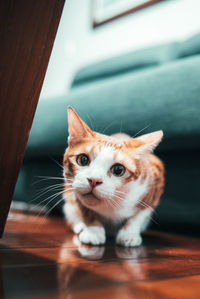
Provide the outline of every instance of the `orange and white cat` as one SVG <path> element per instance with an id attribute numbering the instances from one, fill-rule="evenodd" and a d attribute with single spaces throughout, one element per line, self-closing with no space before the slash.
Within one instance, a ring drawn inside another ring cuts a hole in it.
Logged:
<path id="1" fill-rule="evenodd" d="M 117 134 L 110 136 L 105 135 L 92 131 L 83 121 L 71 107 L 68 107 L 68 128 L 69 132 L 68 145 L 64 155 L 64 174 L 65 186 L 64 197 L 65 201 L 64 210 L 67 220 L 74 232 L 79 235 L 79 240 L 87 244 L 98 245 L 106 243 L 106 235 L 111 233 L 116 235 L 116 243 L 126 247 L 139 246 L 142 242 L 141 233 L 146 227 L 164 189 L 164 167 L 160 159 L 151 153 L 161 140 L 163 135 L 163 131 L 158 131 L 135 138 L 132 138 L 125 134 Z"/>

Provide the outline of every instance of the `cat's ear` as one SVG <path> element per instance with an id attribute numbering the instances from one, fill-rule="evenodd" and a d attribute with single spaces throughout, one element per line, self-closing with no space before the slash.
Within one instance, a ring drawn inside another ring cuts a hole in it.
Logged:
<path id="1" fill-rule="evenodd" d="M 163 136 L 163 131 L 161 130 L 150 133 L 146 134 L 145 134 L 134 139 L 138 141 L 138 147 L 136 147 L 134 151 L 135 153 L 140 155 L 141 154 L 145 154 L 153 152 L 153 151 L 161 141 Z"/>
<path id="2" fill-rule="evenodd" d="M 68 106 L 68 128 L 69 136 L 68 141 L 72 142 L 73 140 L 83 138 L 89 137 L 93 136 L 93 132 L 78 115 L 71 106 Z"/>

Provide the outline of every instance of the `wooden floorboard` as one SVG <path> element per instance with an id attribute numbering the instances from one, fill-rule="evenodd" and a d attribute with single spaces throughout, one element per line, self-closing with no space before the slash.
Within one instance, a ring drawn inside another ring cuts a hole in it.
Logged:
<path id="1" fill-rule="evenodd" d="M 16 213 L 11 211 L 7 223 L 4 236 L 0 241 L 0 298 L 46 298 L 50 299 L 75 298 L 79 299 L 84 298 L 123 298 L 165 298 L 198 298 L 200 291 L 200 240 L 194 237 L 153 231 L 145 232 L 143 246 L 136 248 L 124 248 L 116 246 L 113 240 L 108 240 L 106 246 L 94 247 L 80 244 L 76 236 L 72 234 L 63 219 L 53 219 Z"/>

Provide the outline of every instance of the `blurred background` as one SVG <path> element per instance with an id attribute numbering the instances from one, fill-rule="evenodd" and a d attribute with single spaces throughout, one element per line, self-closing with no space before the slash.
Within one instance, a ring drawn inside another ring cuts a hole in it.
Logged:
<path id="1" fill-rule="evenodd" d="M 127 0 L 67 0 L 63 12 L 43 86 L 28 143 L 24 160 L 15 190 L 13 208 L 49 215 L 62 215 L 62 157 L 67 144 L 67 106 L 71 104 L 92 129 L 107 134 L 123 131 L 133 136 L 142 129 L 144 134 L 162 128 L 165 137 L 157 152 L 166 165 L 166 188 L 160 204 L 154 216 L 155 221 L 152 225 L 158 229 L 177 230 L 187 232 L 198 232 L 200 225 L 200 200 L 199 195 L 200 173 L 200 19 L 200 2 L 196 0 L 167 0 L 163 1 Z"/>
<path id="2" fill-rule="evenodd" d="M 88 0 L 68 0 L 65 5 L 57 36 L 42 91 L 41 96 L 41 100 L 52 98 L 55 96 L 66 95 L 69 90 L 76 72 L 80 68 L 89 64 L 97 62 L 133 51 L 166 43 L 176 41 L 181 41 L 200 31 L 200 22 L 199 18 L 200 4 L 199 0 L 173 0 L 157 1 L 155 4 L 126 15 L 99 27 L 93 28 L 93 24 L 95 13 L 95 3 L 105 3 L 114 10 L 116 4 L 119 2 L 131 4 L 134 8 L 134 3 L 147 2 L 152 3 L 154 1 L 124 0 L 107 0 L 102 1 Z"/>

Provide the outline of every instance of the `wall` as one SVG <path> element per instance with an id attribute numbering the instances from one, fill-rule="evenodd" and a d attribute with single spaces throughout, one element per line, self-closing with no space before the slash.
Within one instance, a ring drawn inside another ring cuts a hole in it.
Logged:
<path id="1" fill-rule="evenodd" d="M 132 14 L 93 30 L 91 26 L 91 13 L 90 0 L 67 0 L 64 9 L 54 46 L 47 72 L 40 99 L 54 98 L 59 95 L 67 94 L 74 74 L 78 68 L 89 63 L 126 52 L 144 47 L 176 40 L 181 40 L 200 31 L 200 19 L 199 15 L 200 9 L 200 0 L 168 0 Z"/>

